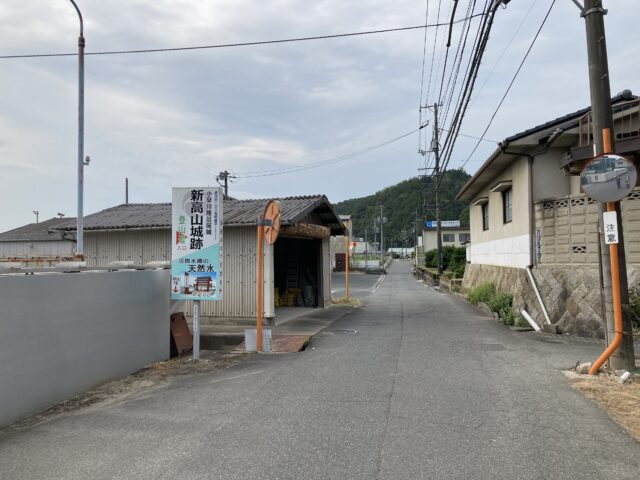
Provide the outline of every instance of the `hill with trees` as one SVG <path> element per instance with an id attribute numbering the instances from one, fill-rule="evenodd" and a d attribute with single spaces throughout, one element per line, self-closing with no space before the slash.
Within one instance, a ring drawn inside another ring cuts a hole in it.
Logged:
<path id="1" fill-rule="evenodd" d="M 415 242 L 417 224 L 427 220 L 435 220 L 435 200 L 434 183 L 430 177 L 414 177 L 365 197 L 350 199 L 334 204 L 337 214 L 351 215 L 354 237 L 364 237 L 366 228 L 368 238 L 373 242 L 374 218 L 380 215 L 380 206 L 383 210 L 383 216 L 388 218 L 384 227 L 385 247 L 413 246 Z M 455 196 L 470 177 L 463 169 L 447 171 L 441 185 L 441 220 L 461 220 L 462 226 L 468 226 L 468 206 L 455 200 Z"/>

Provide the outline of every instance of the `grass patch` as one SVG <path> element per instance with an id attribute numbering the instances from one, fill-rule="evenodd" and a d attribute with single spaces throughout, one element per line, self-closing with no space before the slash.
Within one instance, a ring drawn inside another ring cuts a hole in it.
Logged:
<path id="1" fill-rule="evenodd" d="M 604 409 L 611 418 L 620 425 L 637 440 L 640 441 L 640 381 L 637 377 L 621 385 L 617 383 L 615 377 L 607 375 L 601 375 L 596 379 L 579 379 L 572 381 L 571 385 L 575 389 L 581 392 L 588 398 L 596 402 L 600 407 Z"/>
<path id="2" fill-rule="evenodd" d="M 349 306 L 357 307 L 361 305 L 362 301 L 358 298 L 350 297 L 348 301 L 347 301 L 346 297 L 337 297 L 339 298 L 332 299 L 332 303 L 336 305 Z"/>
<path id="3" fill-rule="evenodd" d="M 479 302 L 487 303 L 494 296 L 496 292 L 495 285 L 492 283 L 483 283 L 473 288 L 470 292 L 468 296 L 469 302 L 476 306 Z"/>

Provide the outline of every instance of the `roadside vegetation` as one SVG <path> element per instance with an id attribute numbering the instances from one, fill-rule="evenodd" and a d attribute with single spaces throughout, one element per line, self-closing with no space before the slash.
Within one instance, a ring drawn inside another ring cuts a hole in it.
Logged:
<path id="1" fill-rule="evenodd" d="M 466 265 L 466 247 L 446 246 L 442 248 L 443 262 L 443 269 L 445 273 L 449 273 L 449 278 L 463 278 Z M 436 249 L 425 252 L 425 266 L 428 268 L 438 268 L 437 251 Z"/>
<path id="2" fill-rule="evenodd" d="M 480 303 L 485 304 L 492 312 L 496 313 L 502 322 L 508 326 L 528 326 L 528 324 L 518 313 L 514 311 L 512 306 L 513 298 L 511 294 L 503 292 L 498 292 L 494 284 L 489 282 L 478 285 L 469 292 L 467 297 L 470 303 L 477 305 Z"/>

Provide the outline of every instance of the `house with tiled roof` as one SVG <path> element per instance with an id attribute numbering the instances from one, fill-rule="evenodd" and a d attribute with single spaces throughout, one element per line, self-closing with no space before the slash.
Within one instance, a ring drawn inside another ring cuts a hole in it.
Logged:
<path id="1" fill-rule="evenodd" d="M 591 113 L 588 107 L 519 132 L 503 140 L 456 196 L 456 200 L 469 204 L 470 230 L 469 260 L 462 285 L 470 289 L 481 283 L 493 282 L 500 290 L 514 294 L 514 304 L 519 313 L 525 309 L 540 324 L 550 322 L 558 326 L 561 331 L 591 336 L 603 336 L 604 327 L 599 268 L 600 257 L 598 227 L 600 204 L 583 193 L 579 175 L 581 169 L 594 155 Z M 638 163 L 640 159 L 640 99 L 627 90 L 612 99 L 616 152 Z M 625 233 L 626 261 L 629 285 L 637 285 L 640 280 L 640 189 L 636 188 L 622 203 L 623 229 Z M 540 301 L 535 293 L 536 287 L 540 293 Z"/>

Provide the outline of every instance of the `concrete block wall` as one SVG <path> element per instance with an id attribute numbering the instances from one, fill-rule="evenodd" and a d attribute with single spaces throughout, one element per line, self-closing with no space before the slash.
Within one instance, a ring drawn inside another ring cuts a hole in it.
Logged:
<path id="1" fill-rule="evenodd" d="M 169 270 L 164 270 L 0 275 L 0 400 L 0 427 L 72 397 L 108 380 L 132 373 L 151 363 L 169 358 L 170 345 L 169 328 Z"/>

